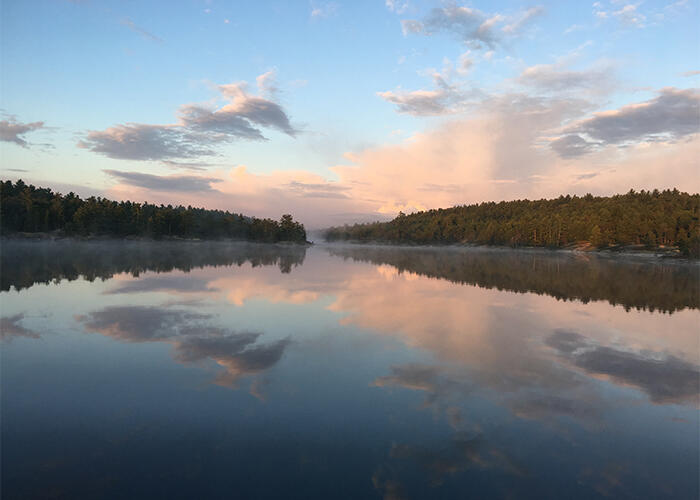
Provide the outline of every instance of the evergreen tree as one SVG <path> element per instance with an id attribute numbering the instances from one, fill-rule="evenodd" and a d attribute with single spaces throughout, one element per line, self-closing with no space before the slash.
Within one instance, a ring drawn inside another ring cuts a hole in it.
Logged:
<path id="1" fill-rule="evenodd" d="M 675 190 L 630 192 L 609 197 L 595 197 L 589 194 L 582 197 L 568 195 L 548 200 L 520 200 L 496 203 L 492 202 L 419 212 L 408 215 L 401 213 L 391 221 L 330 228 L 324 233 L 327 240 L 383 241 L 392 243 L 441 244 L 459 243 L 493 245 L 555 247 L 589 243 L 596 247 L 623 245 L 674 246 L 685 256 L 700 257 L 700 194 L 688 194 Z"/>
<path id="2" fill-rule="evenodd" d="M 266 242 L 292 241 L 306 243 L 306 233 L 303 225 L 295 221 L 291 215 L 285 214 L 279 222 L 269 219 L 258 219 L 219 210 L 167 205 L 156 206 L 145 202 L 141 204 L 129 201 L 118 202 L 99 197 L 90 197 L 84 200 L 72 192 L 65 196 L 46 188 L 38 188 L 18 180 L 15 184 L 10 181 L 0 182 L 0 230 L 3 235 L 20 232 L 48 232 L 59 231 L 67 235 L 94 235 L 119 237 L 136 236 L 159 238 L 239 239 Z"/>

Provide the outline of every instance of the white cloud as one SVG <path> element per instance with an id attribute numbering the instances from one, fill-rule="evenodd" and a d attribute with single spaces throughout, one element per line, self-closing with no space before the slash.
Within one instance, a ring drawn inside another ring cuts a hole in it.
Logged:
<path id="1" fill-rule="evenodd" d="M 388 10 L 395 13 L 400 14 L 404 13 L 409 7 L 408 1 L 394 0 L 385 0 L 385 5 Z"/>
<path id="2" fill-rule="evenodd" d="M 645 27 L 646 16 L 637 10 L 639 4 L 627 4 L 620 9 L 613 12 L 613 16 L 620 20 L 623 24 L 636 27 Z"/>
<path id="3" fill-rule="evenodd" d="M 647 26 L 647 15 L 638 10 L 641 3 L 627 3 L 617 8 L 621 2 L 620 1 L 612 0 L 612 5 L 606 6 L 601 2 L 595 2 L 593 5 L 593 15 L 602 21 L 609 20 L 615 20 L 624 26 L 628 27 L 643 28 Z M 653 17 L 663 19 L 664 15 L 662 12 L 657 12 Z"/>
<path id="4" fill-rule="evenodd" d="M 317 20 L 322 18 L 326 18 L 334 15 L 338 12 L 339 8 L 338 4 L 334 2 L 323 2 L 319 3 L 315 2 L 312 2 L 310 16 L 312 20 Z"/>
<path id="5" fill-rule="evenodd" d="M 544 7 L 540 6 L 536 6 L 527 9 L 518 16 L 512 23 L 507 25 L 503 27 L 503 32 L 510 34 L 515 34 L 519 32 L 533 19 L 543 14 L 544 12 Z"/>

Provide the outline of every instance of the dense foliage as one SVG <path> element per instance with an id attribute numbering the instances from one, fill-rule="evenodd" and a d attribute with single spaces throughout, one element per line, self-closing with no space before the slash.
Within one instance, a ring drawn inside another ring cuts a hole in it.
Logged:
<path id="1" fill-rule="evenodd" d="M 306 242 L 306 233 L 303 225 L 295 221 L 290 214 L 283 215 L 280 221 L 250 217 L 225 211 L 180 206 L 160 205 L 127 201 L 118 202 L 99 197 L 81 198 L 73 193 L 64 196 L 49 189 L 27 185 L 19 179 L 14 185 L 11 181 L 0 182 L 0 226 L 3 235 L 18 232 L 50 232 L 59 230 L 68 235 L 96 235 L 122 237 L 131 236 L 140 236 L 156 238 L 170 237 L 212 239 L 227 238 L 265 242 L 291 241 L 296 242 Z"/>
<path id="2" fill-rule="evenodd" d="M 524 200 L 497 203 L 492 202 L 419 212 L 408 215 L 402 213 L 391 221 L 330 228 L 325 235 L 327 240 L 385 241 L 396 243 L 467 243 L 493 245 L 551 247 L 562 247 L 585 242 L 599 248 L 615 245 L 677 246 L 683 254 L 698 256 L 700 252 L 700 194 L 688 194 L 674 190 L 634 192 L 610 197 L 578 196 L 561 196 L 555 199 L 534 201 Z"/>

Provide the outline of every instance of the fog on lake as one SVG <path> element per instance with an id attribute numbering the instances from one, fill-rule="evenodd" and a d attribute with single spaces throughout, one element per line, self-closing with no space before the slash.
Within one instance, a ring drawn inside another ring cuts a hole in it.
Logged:
<path id="1" fill-rule="evenodd" d="M 561 252 L 345 245 L 271 245 L 213 242 L 4 242 L 1 255 L 2 353 L 2 498 L 533 498 L 635 498 L 698 498 L 700 269 L 696 262 Z"/>

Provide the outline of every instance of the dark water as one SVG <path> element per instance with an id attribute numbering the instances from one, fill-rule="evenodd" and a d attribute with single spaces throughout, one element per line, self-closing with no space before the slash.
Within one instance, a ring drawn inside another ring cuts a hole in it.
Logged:
<path id="1" fill-rule="evenodd" d="M 2 243 L 2 498 L 386 498 L 699 498 L 699 266 L 691 263 L 581 256 L 563 253 L 341 246 L 292 247 L 205 243 Z"/>

